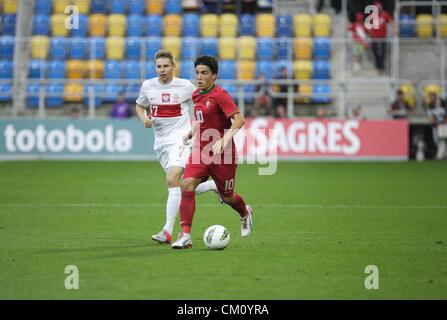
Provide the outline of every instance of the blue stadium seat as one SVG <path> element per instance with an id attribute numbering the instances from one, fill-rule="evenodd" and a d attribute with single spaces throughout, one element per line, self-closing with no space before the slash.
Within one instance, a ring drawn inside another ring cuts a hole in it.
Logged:
<path id="1" fill-rule="evenodd" d="M 6 36 L 0 36 L 0 59 L 13 59 L 14 51 L 14 37 L 9 35 L 4 35 Z"/>
<path id="2" fill-rule="evenodd" d="M 319 85 L 314 85 L 312 89 L 312 101 L 315 103 L 329 103 L 331 100 L 330 95 L 331 93 L 330 86 L 325 84 L 317 84 Z"/>
<path id="3" fill-rule="evenodd" d="M 94 102 L 95 108 L 99 107 L 102 101 L 102 97 L 104 93 L 104 86 L 100 84 L 87 84 L 89 85 L 84 85 L 84 92 L 83 96 L 84 96 L 83 102 L 85 106 L 89 106 L 90 99 L 89 92 L 89 87 L 93 88 L 94 94 Z M 115 93 L 116 96 L 119 93 Z"/>
<path id="4" fill-rule="evenodd" d="M 287 15 L 278 15 L 276 18 L 276 24 L 277 36 L 280 37 L 293 37 L 293 20 L 291 16 Z"/>
<path id="5" fill-rule="evenodd" d="M 63 37 L 52 37 L 50 41 L 50 57 L 53 59 L 62 59 L 62 60 L 66 59 L 68 43 L 67 38 Z"/>
<path id="6" fill-rule="evenodd" d="M 47 107 L 51 108 L 55 108 L 60 107 L 63 103 L 64 86 L 62 83 L 58 83 L 54 82 L 55 83 L 49 83 L 46 89 L 46 103 Z"/>
<path id="7" fill-rule="evenodd" d="M 208 55 L 216 57 L 218 56 L 218 43 L 217 38 L 211 37 L 203 37 L 202 39 L 201 37 L 200 54 L 203 55 Z"/>
<path id="8" fill-rule="evenodd" d="M 107 79 L 120 79 L 122 76 L 122 68 L 123 66 L 121 62 L 116 60 L 106 60 L 104 66 L 104 78 Z"/>
<path id="9" fill-rule="evenodd" d="M 400 17 L 399 26 L 400 32 L 400 36 L 403 37 L 414 37 L 416 34 L 416 21 L 414 15 L 402 14 Z"/>
<path id="10" fill-rule="evenodd" d="M 285 67 L 288 71 L 289 77 L 292 78 L 293 72 L 293 63 L 289 60 L 278 60 L 274 62 L 274 77 L 278 79 L 281 73 L 281 69 Z"/>
<path id="11" fill-rule="evenodd" d="M 182 10 L 182 0 L 165 0 L 165 13 L 168 14 L 181 14 Z"/>
<path id="12" fill-rule="evenodd" d="M 7 14 L 3 16 L 3 34 L 6 35 L 14 36 L 15 35 L 16 15 L 17 14 Z"/>
<path id="13" fill-rule="evenodd" d="M 159 37 L 162 35 L 163 27 L 163 18 L 159 15 L 155 14 L 151 14 L 147 16 L 146 21 L 146 33 L 148 37 L 150 37 L 154 36 Z"/>
<path id="14" fill-rule="evenodd" d="M 125 55 L 127 59 L 140 59 L 141 55 L 141 39 L 138 37 L 130 37 L 125 40 L 126 45 L 125 46 Z"/>
<path id="15" fill-rule="evenodd" d="M 318 60 L 313 62 L 313 79 L 330 79 L 330 64 L 328 61 Z"/>
<path id="16" fill-rule="evenodd" d="M 121 85 L 117 84 L 107 84 L 104 86 L 103 93 L 104 91 L 103 101 L 108 103 L 115 102 L 118 100 L 118 94 L 123 91 L 123 87 Z"/>
<path id="17" fill-rule="evenodd" d="M 256 34 L 256 24 L 255 26 L 256 19 L 254 15 L 248 14 L 244 14 L 240 16 L 239 31 L 240 35 L 243 36 L 255 36 Z"/>
<path id="18" fill-rule="evenodd" d="M 224 60 L 219 62 L 219 78 L 222 79 L 226 79 L 230 80 L 231 79 L 236 79 L 236 73 L 237 75 L 236 68 L 236 62 L 232 60 Z"/>
<path id="19" fill-rule="evenodd" d="M 10 84 L 4 83 L 0 83 L 0 102 L 10 102 L 12 99 L 12 85 Z"/>
<path id="20" fill-rule="evenodd" d="M 47 72 L 47 78 L 52 79 L 61 79 L 65 78 L 65 61 L 53 60 L 48 63 Z"/>
<path id="21" fill-rule="evenodd" d="M 74 37 L 85 37 L 87 36 L 88 28 L 88 18 L 87 16 L 83 14 L 79 14 L 79 25 L 77 29 L 73 28 L 72 30 L 71 28 L 71 36 Z"/>
<path id="22" fill-rule="evenodd" d="M 146 39 L 146 59 L 150 59 L 150 60 L 154 59 L 155 53 L 159 50 L 161 49 L 162 45 L 161 43 L 162 41 L 160 37 L 150 37 Z"/>
<path id="23" fill-rule="evenodd" d="M 35 0 L 35 6 L 34 13 L 37 14 L 44 14 L 49 16 L 51 14 L 53 6 L 52 4 L 52 0 Z"/>
<path id="24" fill-rule="evenodd" d="M 69 58 L 72 59 L 85 59 L 86 55 L 87 41 L 89 41 L 85 38 L 79 37 L 76 37 L 69 39 L 70 43 L 70 49 Z"/>
<path id="25" fill-rule="evenodd" d="M 128 9 L 129 15 L 134 15 L 132 14 L 140 15 L 144 15 L 145 13 L 145 9 L 146 3 L 145 5 L 145 0 L 128 0 Z"/>
<path id="26" fill-rule="evenodd" d="M 124 89 L 124 90 L 126 97 L 126 101 L 131 102 L 135 102 L 138 97 L 139 97 L 140 89 L 141 86 L 137 84 L 132 84 L 130 85 L 126 85 Z"/>
<path id="27" fill-rule="evenodd" d="M 243 88 L 244 88 L 245 98 L 245 102 L 250 104 L 254 102 L 254 94 L 256 91 L 256 86 L 254 85 L 244 85 Z"/>
<path id="28" fill-rule="evenodd" d="M 189 80 L 193 80 L 195 79 L 195 75 L 194 60 L 183 60 L 181 64 L 181 70 L 180 74 L 181 78 L 187 79 Z"/>
<path id="29" fill-rule="evenodd" d="M 316 37 L 318 38 L 314 38 L 313 51 L 313 55 L 315 59 L 328 60 L 330 59 L 331 44 L 330 39 L 323 37 Z"/>
<path id="30" fill-rule="evenodd" d="M 128 15 L 127 24 L 127 35 L 130 37 L 141 37 L 145 28 L 144 23 L 145 25 L 145 19 L 143 16 L 134 14 L 129 16 Z"/>
<path id="31" fill-rule="evenodd" d="M 13 77 L 13 65 L 12 61 L 6 60 L 0 60 L 0 79 L 12 79 Z"/>
<path id="32" fill-rule="evenodd" d="M 257 61 L 256 68 L 256 78 L 259 79 L 262 73 L 263 74 L 264 74 L 266 79 L 273 79 L 275 76 L 274 71 L 274 67 L 272 62 L 270 61 Z"/>
<path id="33" fill-rule="evenodd" d="M 131 61 L 125 61 L 124 64 L 124 78 L 127 79 L 140 79 L 140 63 L 137 61 L 133 61 L 129 60 Z"/>
<path id="34" fill-rule="evenodd" d="M 37 108 L 39 104 L 40 85 L 38 84 L 28 84 L 27 89 L 27 107 L 30 108 Z"/>
<path id="35" fill-rule="evenodd" d="M 199 36 L 200 28 L 200 18 L 198 14 L 189 13 L 183 15 L 183 36 L 186 37 L 197 37 Z"/>
<path id="36" fill-rule="evenodd" d="M 91 14 L 96 13 L 100 13 L 105 14 L 107 10 L 106 9 L 106 0 L 91 0 L 90 7 L 90 12 Z"/>
<path id="37" fill-rule="evenodd" d="M 154 62 L 151 60 L 145 62 L 145 68 L 144 66 L 145 73 L 144 75 L 145 79 L 150 79 L 156 77 L 157 77 L 155 66 Z"/>
<path id="38" fill-rule="evenodd" d="M 181 50 L 182 56 L 182 60 L 194 60 L 197 56 L 198 51 L 197 53 L 198 42 L 197 38 L 193 37 L 187 37 L 183 38 Z"/>
<path id="39" fill-rule="evenodd" d="M 28 70 L 28 77 L 33 79 L 37 79 L 45 77 L 47 65 L 47 62 L 44 60 L 31 60 L 29 61 Z"/>
<path id="40" fill-rule="evenodd" d="M 276 42 L 276 58 L 280 60 L 287 60 L 292 59 L 293 46 L 291 41 L 290 38 L 286 38 L 282 37 L 284 38 L 278 38 Z"/>
<path id="41" fill-rule="evenodd" d="M 48 36 L 50 32 L 50 19 L 48 15 L 42 14 L 36 14 L 33 19 L 33 35 L 43 35 Z"/>
<path id="42" fill-rule="evenodd" d="M 230 84 L 226 83 L 224 83 L 220 84 L 221 87 L 234 98 L 235 97 L 237 93 L 237 89 L 235 85 Z"/>
<path id="43" fill-rule="evenodd" d="M 88 45 L 87 57 L 90 57 L 90 59 L 103 59 L 105 55 L 105 39 L 101 37 L 91 37 L 89 42 Z"/>
<path id="44" fill-rule="evenodd" d="M 273 59 L 274 49 L 274 42 L 273 38 L 263 37 L 259 37 L 261 38 L 257 38 L 257 56 L 259 60 L 271 60 Z"/>
<path id="45" fill-rule="evenodd" d="M 125 14 L 126 12 L 126 7 L 127 1 L 121 0 L 109 0 L 109 10 L 110 14 Z"/>

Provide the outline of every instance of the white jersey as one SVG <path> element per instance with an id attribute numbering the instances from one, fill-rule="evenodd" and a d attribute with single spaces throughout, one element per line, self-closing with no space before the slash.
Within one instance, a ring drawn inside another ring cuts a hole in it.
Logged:
<path id="1" fill-rule="evenodd" d="M 145 107 L 149 107 L 153 121 L 153 126 L 155 137 L 154 149 L 158 150 L 164 146 L 177 143 L 181 140 L 184 135 L 188 133 L 191 129 L 190 115 L 189 111 L 194 105 L 192 98 L 192 94 L 196 89 L 194 85 L 188 80 L 174 77 L 170 83 L 166 84 L 160 83 L 157 77 L 143 82 L 139 97 L 136 101 L 136 103 Z"/>

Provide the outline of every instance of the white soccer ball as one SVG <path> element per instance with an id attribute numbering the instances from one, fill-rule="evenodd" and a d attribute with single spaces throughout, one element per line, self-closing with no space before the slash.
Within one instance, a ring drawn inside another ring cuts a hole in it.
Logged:
<path id="1" fill-rule="evenodd" d="M 221 250 L 227 247 L 230 241 L 230 234 L 229 232 L 224 226 L 220 225 L 213 225 L 209 227 L 208 227 L 205 232 L 203 238 L 205 245 L 210 249 L 219 249 Z"/>

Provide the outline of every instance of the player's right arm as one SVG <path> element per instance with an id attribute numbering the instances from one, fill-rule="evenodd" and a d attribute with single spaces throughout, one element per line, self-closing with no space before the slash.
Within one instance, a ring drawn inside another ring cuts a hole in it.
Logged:
<path id="1" fill-rule="evenodd" d="M 136 106 L 136 112 L 138 116 L 143 123 L 146 128 L 151 128 L 153 124 L 151 116 L 146 114 L 147 110 L 146 107 L 143 106 L 137 103 Z"/>

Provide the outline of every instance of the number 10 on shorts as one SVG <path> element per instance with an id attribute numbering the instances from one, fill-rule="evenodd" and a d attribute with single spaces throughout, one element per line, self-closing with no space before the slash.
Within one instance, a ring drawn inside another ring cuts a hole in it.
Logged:
<path id="1" fill-rule="evenodd" d="M 228 191 L 233 190 L 234 186 L 234 179 L 228 179 L 230 180 L 226 180 L 225 183 L 225 191 Z"/>

